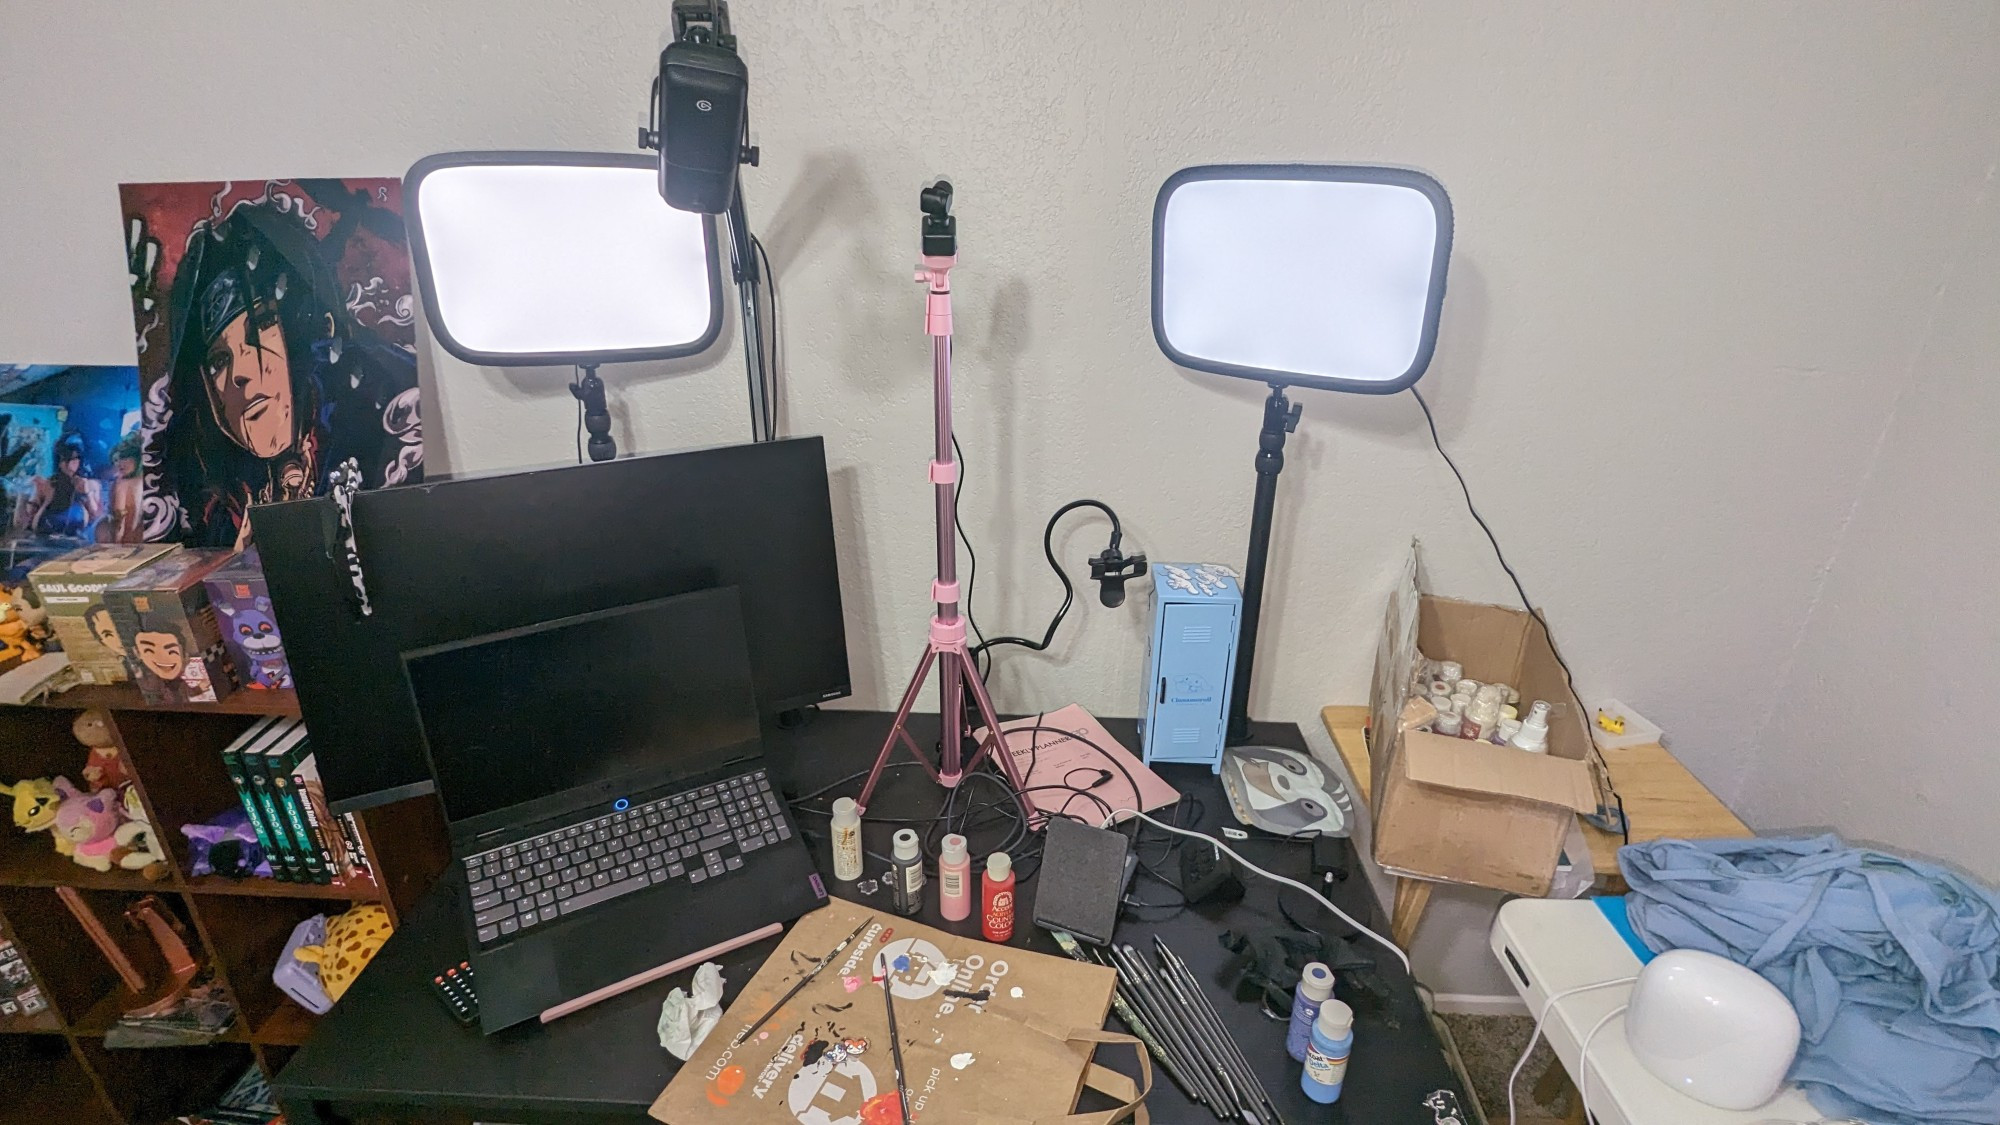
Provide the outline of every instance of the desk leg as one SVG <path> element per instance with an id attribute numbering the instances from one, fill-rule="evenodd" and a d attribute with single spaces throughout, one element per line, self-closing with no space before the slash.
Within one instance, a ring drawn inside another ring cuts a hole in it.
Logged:
<path id="1" fill-rule="evenodd" d="M 1427 881 L 1403 878 L 1397 881 L 1391 923 L 1391 939 L 1408 953 L 1416 931 L 1429 904 L 1434 884 Z"/>

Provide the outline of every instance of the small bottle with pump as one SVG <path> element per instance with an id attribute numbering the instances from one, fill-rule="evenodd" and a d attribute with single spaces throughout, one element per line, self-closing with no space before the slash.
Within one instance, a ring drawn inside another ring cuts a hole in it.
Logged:
<path id="1" fill-rule="evenodd" d="M 973 898 L 969 884 L 971 876 L 966 837 L 959 834 L 948 834 L 943 838 L 939 869 L 940 912 L 947 921 L 962 921 L 969 917 Z"/>
<path id="2" fill-rule="evenodd" d="M 1548 718 L 1551 706 L 1546 702 L 1537 700 L 1532 705 L 1526 717 L 1522 720 L 1520 729 L 1508 743 L 1515 748 L 1534 753 L 1547 753 L 1548 744 Z"/>
<path id="3" fill-rule="evenodd" d="M 1305 1061 L 1311 1036 L 1311 1029 L 1320 1009 L 1331 995 L 1334 983 L 1334 974 L 1328 966 L 1320 962 L 1311 962 L 1304 967 L 1299 985 L 1295 989 L 1293 1007 L 1286 1039 L 1287 1051 L 1295 1061 Z"/>
<path id="4" fill-rule="evenodd" d="M 832 807 L 831 827 L 834 873 L 835 879 L 845 882 L 857 881 L 863 875 L 863 855 L 858 807 L 853 799 L 844 797 L 836 800 Z"/>
<path id="5" fill-rule="evenodd" d="M 1301 1079 L 1301 1089 L 1314 1102 L 1329 1104 L 1339 1100 L 1352 1044 L 1352 1009 L 1338 999 L 1329 999 L 1322 1004 L 1313 1025 Z"/>
<path id="6" fill-rule="evenodd" d="M 989 856 L 982 879 L 981 912 L 982 935 L 989 941 L 1005 942 L 1011 939 L 1014 923 L 1015 878 L 1012 869 L 1010 857 L 1004 852 L 995 852 Z"/>
<path id="7" fill-rule="evenodd" d="M 922 855 L 916 831 L 904 829 L 896 832 L 893 838 L 892 865 L 890 875 L 893 909 L 906 916 L 915 916 L 920 912 L 925 879 Z"/>

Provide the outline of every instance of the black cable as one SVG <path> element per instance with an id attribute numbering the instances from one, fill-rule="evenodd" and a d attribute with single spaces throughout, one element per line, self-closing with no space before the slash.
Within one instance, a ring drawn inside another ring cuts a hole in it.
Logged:
<path id="1" fill-rule="evenodd" d="M 773 438 L 777 437 L 778 401 L 780 390 L 779 358 L 780 354 L 779 317 L 780 303 L 778 287 L 768 254 L 759 238 L 752 233 L 751 238 L 752 248 L 762 263 L 764 279 L 769 291 L 767 305 L 770 339 L 770 352 L 767 362 L 760 365 L 765 374 L 765 432 Z M 761 352 L 763 342 L 760 337 L 758 344 Z"/>
<path id="2" fill-rule="evenodd" d="M 977 558 L 970 540 L 963 527 L 961 498 L 965 483 L 965 459 L 955 430 L 952 437 L 954 455 L 958 468 L 958 478 L 954 486 L 954 524 L 956 533 L 966 552 L 968 563 L 963 600 L 964 614 L 977 643 L 969 650 L 975 669 L 984 680 L 991 667 L 990 656 L 982 667 L 978 660 L 985 646 L 985 638 L 976 621 L 973 611 L 973 592 L 977 569 Z"/>
<path id="3" fill-rule="evenodd" d="M 585 409 L 582 397 L 575 393 L 581 386 L 581 368 L 573 366 L 572 392 L 576 402 L 577 411 L 576 438 L 577 464 L 586 463 L 583 445 L 583 433 Z"/>
<path id="4" fill-rule="evenodd" d="M 1574 677 L 1554 638 L 1554 634 L 1542 612 L 1531 601 L 1519 577 L 1506 558 L 1495 534 L 1474 503 L 1465 477 L 1442 444 L 1436 422 L 1430 407 L 1414 384 L 1410 390 L 1423 412 L 1435 449 L 1450 469 L 1460 486 L 1468 511 L 1488 539 L 1497 560 L 1513 584 L 1524 607 L 1542 627 L 1553 654 L 1564 674 L 1566 687 L 1577 709 L 1577 713 L 1588 725 L 1589 715 L 1574 685 Z M 1629 825 L 1626 821 L 1622 800 L 1612 783 L 1606 766 L 1604 777 L 1612 798 L 1618 804 L 1625 842 L 1629 844 Z"/>
<path id="5" fill-rule="evenodd" d="M 995 647 L 1014 644 L 1035 651 L 1046 651 L 1051 645 L 1056 632 L 1074 602 L 1074 586 L 1052 549 L 1053 532 L 1061 518 L 1073 510 L 1088 507 L 1101 511 L 1110 519 L 1112 526 L 1112 540 L 1115 545 L 1122 537 L 1122 528 L 1115 511 L 1101 501 L 1085 498 L 1072 501 L 1058 508 L 1045 526 L 1043 541 L 1045 557 L 1065 589 L 1063 600 L 1039 642 L 1019 636 L 997 636 L 978 645 L 972 652 L 975 657 Z"/>

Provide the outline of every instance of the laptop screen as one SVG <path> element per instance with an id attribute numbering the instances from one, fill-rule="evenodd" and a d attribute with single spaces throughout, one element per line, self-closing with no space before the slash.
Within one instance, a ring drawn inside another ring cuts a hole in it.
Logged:
<path id="1" fill-rule="evenodd" d="M 737 592 L 730 586 L 647 602 L 403 654 L 439 796 L 450 821 L 459 822 L 584 787 L 615 788 L 624 783 L 656 784 L 669 779 L 675 767 L 704 768 L 699 757 L 759 738 L 759 714 Z"/>

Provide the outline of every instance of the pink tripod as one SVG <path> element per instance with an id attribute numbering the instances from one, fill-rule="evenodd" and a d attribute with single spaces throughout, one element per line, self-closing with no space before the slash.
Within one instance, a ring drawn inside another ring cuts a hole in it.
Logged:
<path id="1" fill-rule="evenodd" d="M 896 713 L 893 724 L 856 803 L 865 811 L 883 770 L 900 741 L 934 779 L 947 788 L 956 787 L 986 754 L 993 754 L 1017 795 L 1024 785 L 1011 753 L 1007 753 L 990 697 L 966 646 L 967 624 L 959 609 L 959 585 L 956 575 L 956 486 L 960 474 L 953 447 L 951 393 L 952 320 L 949 274 L 956 261 L 955 218 L 950 214 L 952 187 L 942 179 L 919 195 L 924 215 L 922 254 L 915 280 L 929 284 L 924 328 L 933 341 L 935 412 L 935 452 L 928 471 L 936 493 L 937 539 L 937 576 L 931 589 L 935 607 L 927 644 Z M 941 690 L 940 763 L 934 768 L 907 730 L 907 720 L 934 663 L 938 668 Z M 964 693 L 969 690 L 987 733 L 969 760 L 961 762 L 962 744 L 972 731 L 964 713 Z"/>

